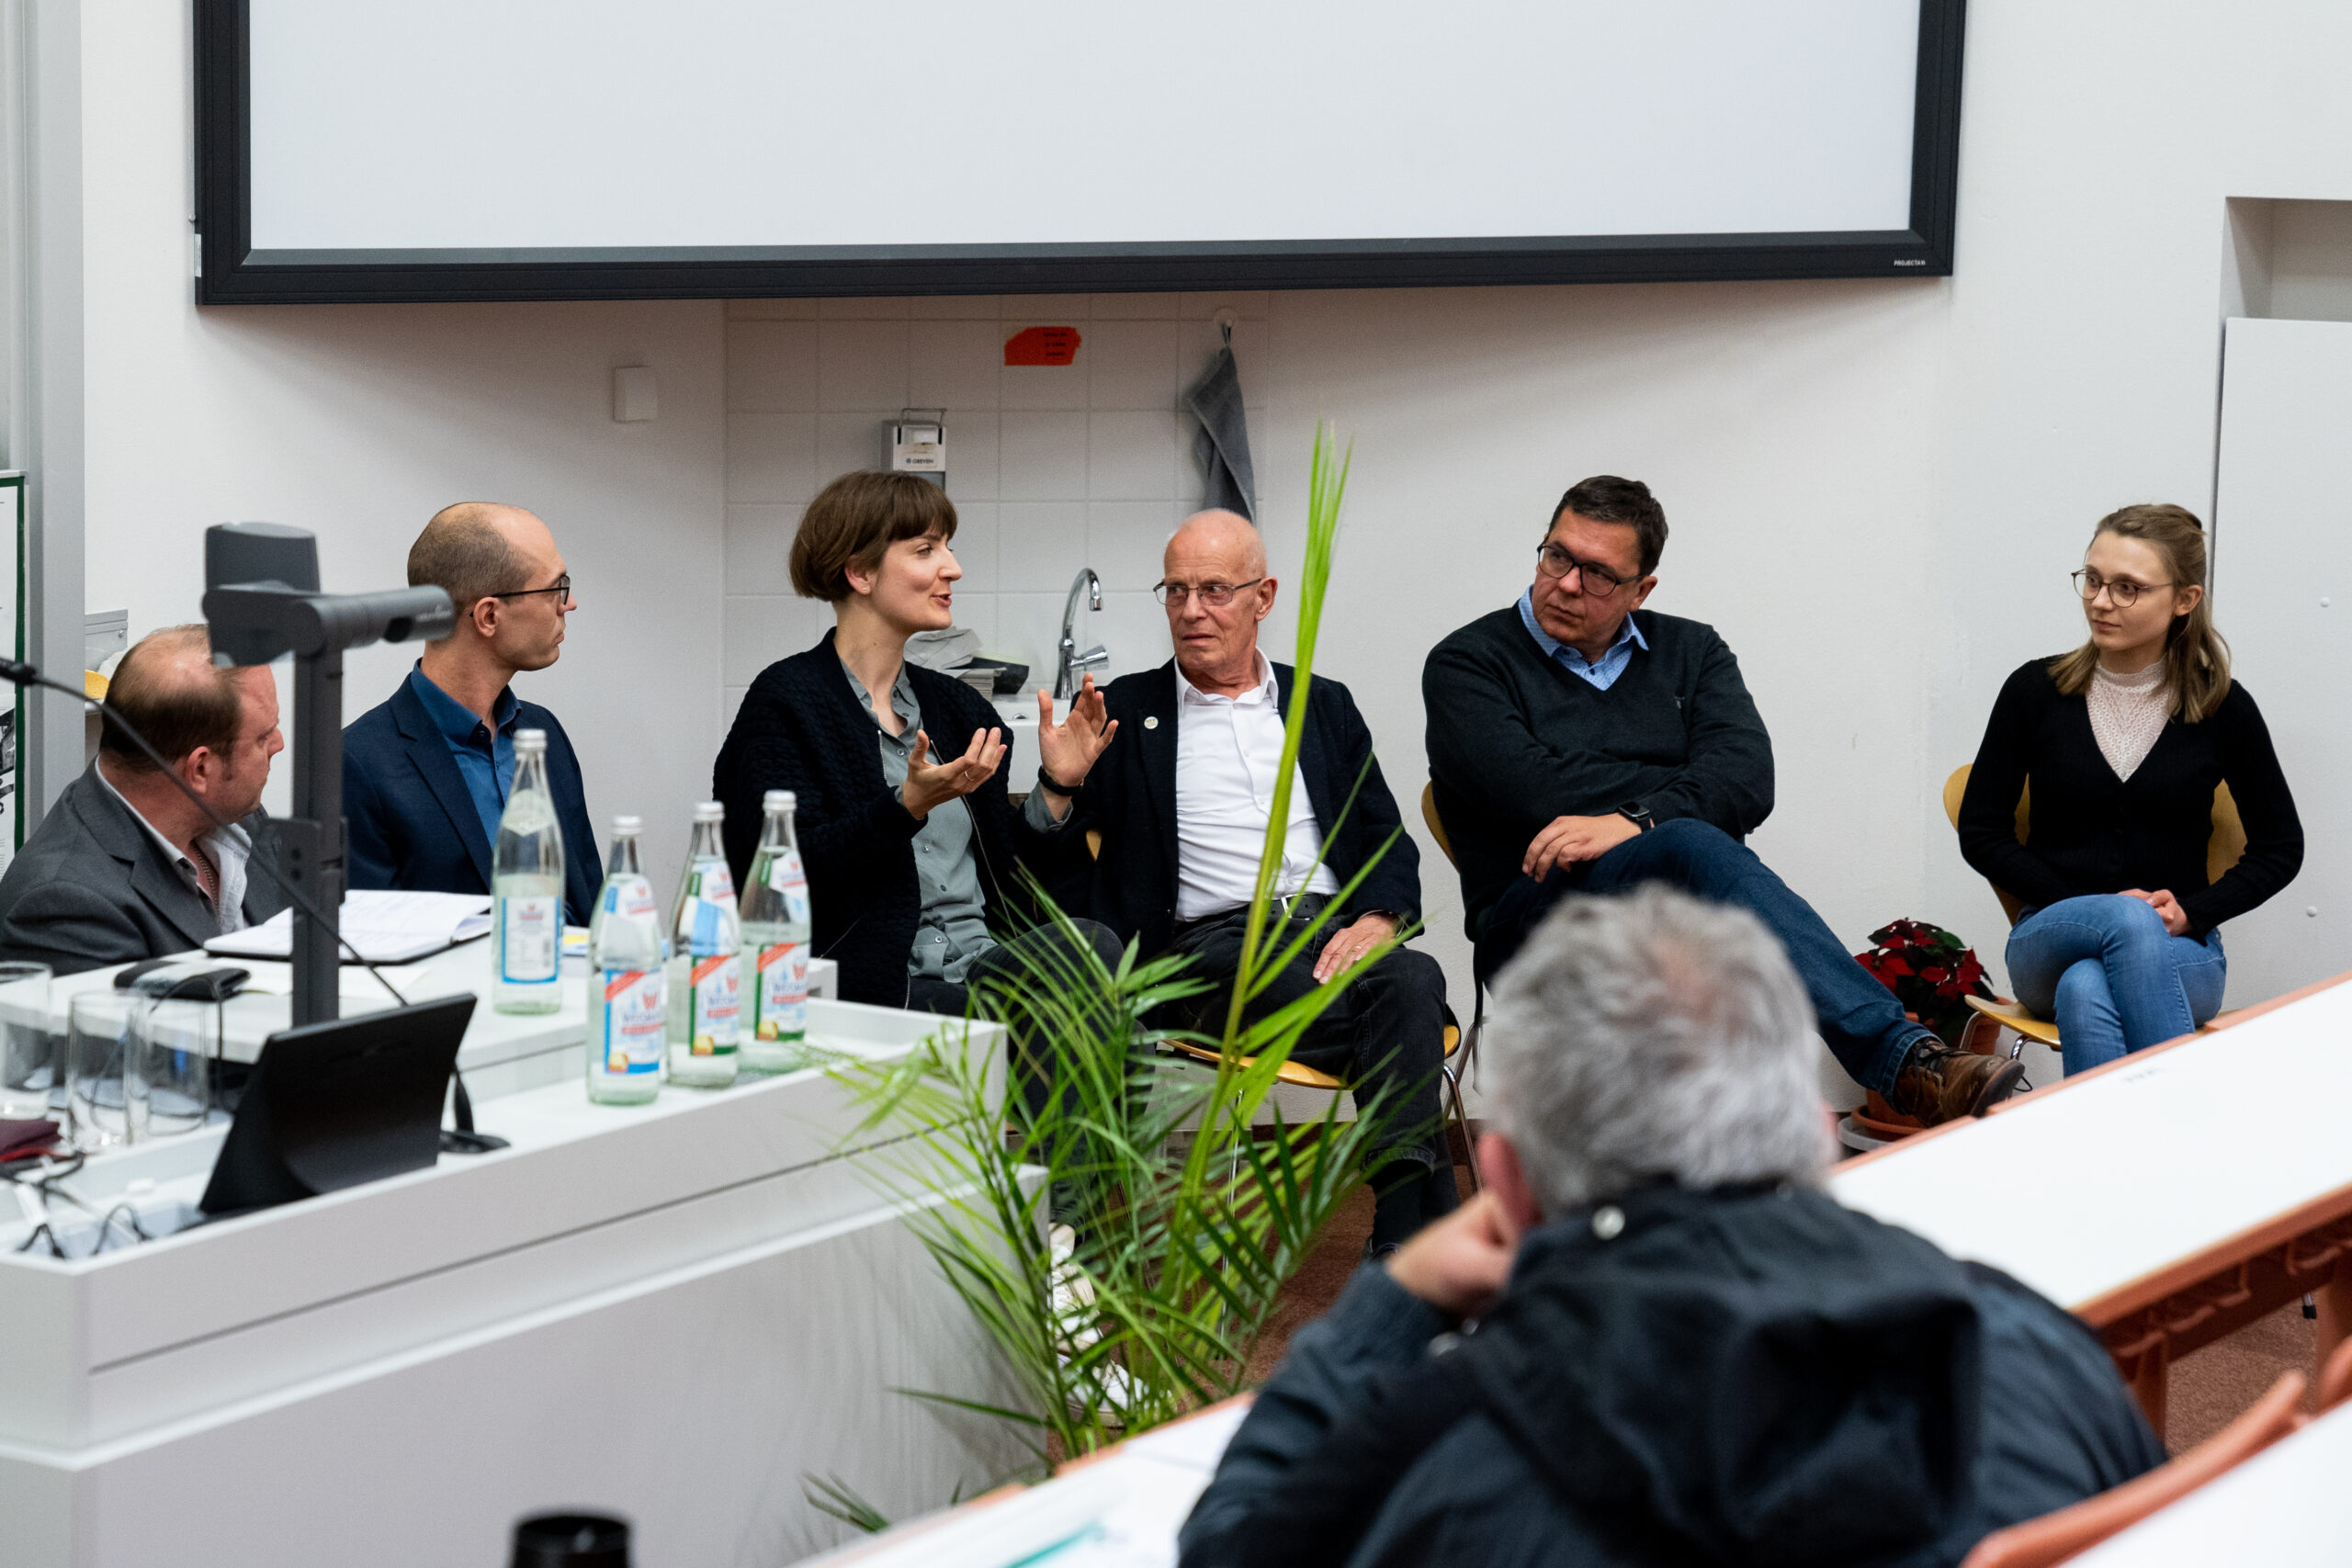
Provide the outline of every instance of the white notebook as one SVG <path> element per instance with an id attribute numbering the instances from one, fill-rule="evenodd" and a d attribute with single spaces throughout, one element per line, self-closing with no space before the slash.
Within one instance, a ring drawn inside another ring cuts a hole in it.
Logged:
<path id="1" fill-rule="evenodd" d="M 339 916 L 339 931 L 370 964 L 406 963 L 487 933 L 492 929 L 492 899 L 487 896 L 417 892 L 355 890 L 346 894 Z M 291 910 L 284 910 L 259 925 L 212 939 L 205 944 L 207 952 L 220 956 L 290 959 L 292 937 Z M 348 950 L 340 954 L 345 963 L 353 962 Z"/>

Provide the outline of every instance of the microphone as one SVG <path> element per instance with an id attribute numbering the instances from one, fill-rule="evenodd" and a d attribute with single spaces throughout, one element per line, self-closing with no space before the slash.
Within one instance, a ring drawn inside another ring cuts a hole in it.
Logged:
<path id="1" fill-rule="evenodd" d="M 187 784 L 157 749 L 117 710 L 103 702 L 98 706 L 104 720 L 127 738 L 215 828 L 226 830 L 234 827 Z M 453 1066 L 453 1115 L 457 1127 L 441 1133 L 441 1146 L 449 1153 L 480 1154 L 508 1145 L 508 1140 L 475 1132 L 472 1109 L 462 1074 Z M 0 682 L 21 687 L 32 686 L 56 692 L 80 702 L 87 702 L 85 688 L 51 680 L 28 662 L 0 657 Z M 249 858 L 248 866 L 261 869 L 290 902 L 323 928 L 330 924 L 307 897 L 292 886 L 269 856 L 257 854 Z M 401 992 L 337 930 L 336 942 L 383 987 L 400 1008 L 409 1005 Z"/>

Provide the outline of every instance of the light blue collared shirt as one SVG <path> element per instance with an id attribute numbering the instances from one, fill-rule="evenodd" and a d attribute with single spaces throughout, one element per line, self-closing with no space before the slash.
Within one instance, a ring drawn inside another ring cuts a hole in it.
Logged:
<path id="1" fill-rule="evenodd" d="M 1615 638 L 1598 661 L 1589 661 L 1580 651 L 1557 640 L 1543 630 L 1534 614 L 1532 588 L 1524 592 L 1517 605 L 1523 625 L 1538 645 L 1565 669 L 1602 691 L 1609 689 L 1627 667 L 1635 648 L 1646 651 L 1647 644 L 1629 612 L 1625 616 Z"/>

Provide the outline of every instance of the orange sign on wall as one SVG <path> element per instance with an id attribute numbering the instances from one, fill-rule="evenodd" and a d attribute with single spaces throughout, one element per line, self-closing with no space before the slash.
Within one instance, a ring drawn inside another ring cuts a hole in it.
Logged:
<path id="1" fill-rule="evenodd" d="M 1032 326 L 1019 332 L 1005 342 L 1003 364 L 1008 367 L 1057 367 L 1072 365 L 1081 343 L 1081 335 L 1076 328 L 1066 326 Z"/>

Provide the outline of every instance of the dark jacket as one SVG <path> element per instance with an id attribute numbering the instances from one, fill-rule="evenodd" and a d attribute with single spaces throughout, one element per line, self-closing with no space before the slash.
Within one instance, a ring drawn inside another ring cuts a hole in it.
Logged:
<path id="1" fill-rule="evenodd" d="M 350 887 L 481 894 L 491 892 L 492 845 L 442 732 L 405 678 L 389 700 L 363 715 L 344 730 L 345 806 L 348 827 L 347 874 Z M 517 728 L 542 728 L 548 735 L 547 769 L 565 848 L 567 922 L 587 925 L 603 876 L 599 844 L 585 805 L 582 772 L 567 734 L 550 711 L 537 705 L 518 701 Z"/>
<path id="2" fill-rule="evenodd" d="M 2140 889 L 2172 891 L 2197 936 L 2258 906 L 2288 885 L 2301 867 L 2304 844 L 2298 814 L 2260 713 L 2242 684 L 2233 682 L 2216 711 L 2192 726 L 2173 716 L 2129 780 L 2119 779 L 2098 748 L 2084 694 L 2059 694 L 2045 658 L 2014 671 L 1996 701 L 1968 782 L 1958 822 L 1962 855 L 1976 871 L 2029 907 L 2042 907 L 2070 897 Z M 2226 781 L 2247 836 L 2245 855 L 2219 882 L 2207 883 L 2207 852 L 2214 792 Z M 2030 843 L 2017 840 L 2014 812 L 2030 777 Z"/>
<path id="3" fill-rule="evenodd" d="M 1956 1563 L 1988 1531 L 2094 1495 L 2158 1465 L 2165 1456 L 2095 1336 L 2062 1310 L 1996 1270 L 1954 1262 L 1920 1238 L 1847 1210 L 1818 1191 L 1659 1188 L 1617 1200 L 1624 1228 L 1602 1241 L 1588 1209 L 1530 1234 L 1501 1303 L 1463 1337 L 1377 1268 L 1363 1269 L 1329 1317 L 1302 1330 L 1240 1428 L 1182 1533 L 1183 1568 L 1297 1568 L 1419 1564 L 1730 1564 L 1895 1568 Z"/>
<path id="4" fill-rule="evenodd" d="M 817 647 L 768 666 L 747 692 L 714 767 L 713 794 L 726 807 L 725 842 L 739 886 L 748 870 L 763 822 L 763 795 L 771 789 L 796 793 L 796 829 L 809 886 L 813 954 L 838 962 L 841 996 L 853 1001 L 903 1007 L 908 994 L 909 962 L 922 907 L 912 842 L 922 825 L 884 781 L 875 719 L 852 690 L 829 630 Z M 989 925 L 1001 941 L 1037 922 L 1018 868 L 1025 864 L 1049 886 L 1063 871 L 1058 860 L 1082 840 L 1065 830 L 1045 835 L 1029 827 L 1009 803 L 1007 780 L 1020 771 L 1008 733 L 1006 756 L 995 775 L 959 805 L 951 801 L 938 810 L 969 809 Z M 933 760 L 961 754 L 979 729 L 1004 727 L 1001 716 L 960 679 L 910 664 L 906 667 Z"/>
<path id="5" fill-rule="evenodd" d="M 1104 689 L 1107 716 L 1118 722 L 1117 735 L 1090 773 L 1077 803 L 1077 828 L 1102 832 L 1102 849 L 1088 878 L 1081 910 L 1113 930 L 1123 942 L 1138 939 L 1144 954 L 1158 954 L 1170 944 L 1178 886 L 1176 787 L 1179 718 L 1175 665 L 1172 660 L 1154 671 L 1120 677 Z M 1377 854 L 1377 863 L 1334 919 L 1334 930 L 1366 910 L 1390 910 L 1410 923 L 1420 917 L 1417 848 L 1409 836 L 1398 832 L 1400 815 L 1374 754 L 1371 734 L 1344 684 L 1322 675 L 1311 681 L 1298 764 L 1324 844 L 1325 860 L 1342 887 Z M 1272 663 L 1285 713 L 1295 676 L 1294 666 Z"/>
<path id="6" fill-rule="evenodd" d="M 10 960 L 45 963 L 59 976 L 193 950 L 220 932 L 218 923 L 131 812 L 96 776 L 95 762 L 62 792 L 0 879 L 0 951 Z M 267 872 L 249 864 L 243 907 L 248 923 L 259 923 L 287 906 L 283 892 Z M 240 823 L 254 838 L 254 860 L 275 855 L 275 836 L 258 810 Z"/>
<path id="7" fill-rule="evenodd" d="M 1639 610 L 1633 616 L 1646 643 L 1605 693 L 1559 666 L 1530 636 L 1515 605 L 1476 620 L 1442 641 L 1426 660 L 1423 682 L 1429 764 L 1438 809 L 1446 828 L 1463 886 L 1467 933 L 1476 941 L 1487 912 L 1519 874 L 1528 845 L 1542 828 L 1559 816 L 1603 816 L 1639 801 L 1657 822 L 1695 817 L 1740 840 L 1766 820 L 1774 804 L 1770 739 L 1726 644 L 1705 624 Z"/>

